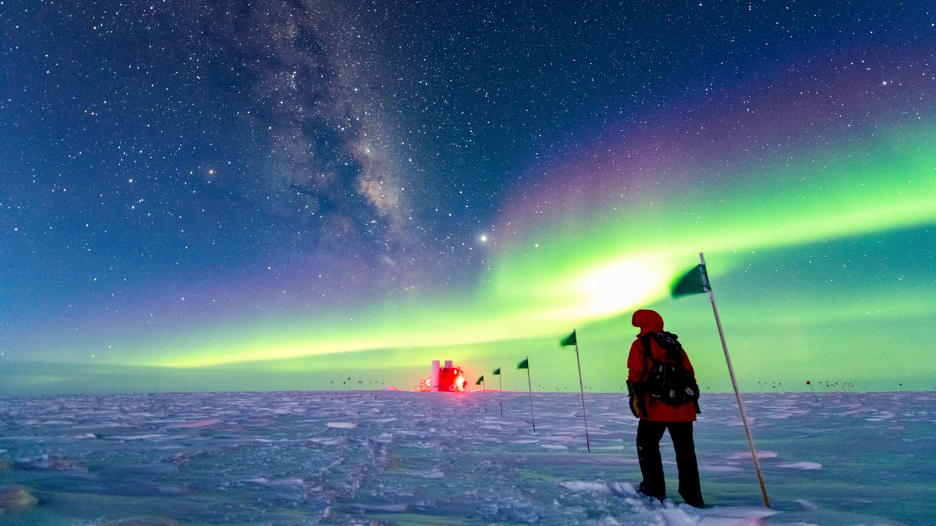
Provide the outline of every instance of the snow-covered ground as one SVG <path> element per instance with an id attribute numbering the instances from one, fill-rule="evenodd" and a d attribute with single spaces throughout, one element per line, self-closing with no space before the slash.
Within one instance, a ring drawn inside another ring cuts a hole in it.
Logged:
<path id="1" fill-rule="evenodd" d="M 0 524 L 8 525 L 391 524 L 628 524 L 653 525 L 830 524 L 933 524 L 936 520 L 936 393 L 753 394 L 744 396 L 772 508 L 765 509 L 733 395 L 705 394 L 695 434 L 704 497 L 711 508 L 700 510 L 686 506 L 675 492 L 677 480 L 669 438 L 664 438 L 663 451 L 670 498 L 661 505 L 635 495 L 632 488 L 640 479 L 634 448 L 636 425 L 621 394 L 587 394 L 586 403 L 591 452 L 587 452 L 579 393 L 536 393 L 532 396 L 534 433 L 528 393 L 427 394 L 387 391 L 316 392 L 101 395 L 0 399 L 0 509 Z"/>

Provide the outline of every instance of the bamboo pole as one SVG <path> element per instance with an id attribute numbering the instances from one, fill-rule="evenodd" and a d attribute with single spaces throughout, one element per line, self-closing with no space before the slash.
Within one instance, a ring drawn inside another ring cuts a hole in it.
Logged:
<path id="1" fill-rule="evenodd" d="M 528 380 L 530 401 L 531 413 L 531 422 L 534 433 L 535 431 L 535 422 L 533 413 L 532 390 L 531 378 L 529 369 L 528 356 L 526 357 L 527 367 L 526 367 L 528 374 Z"/>
<path id="2" fill-rule="evenodd" d="M 486 403 L 487 393 L 484 380 L 482 378 L 482 397 L 484 404 L 484 412 L 487 413 L 487 405 Z"/>
<path id="3" fill-rule="evenodd" d="M 498 400 L 500 408 L 500 417 L 503 417 L 503 413 L 502 394 L 502 374 L 500 373 L 498 374 L 499 378 L 499 391 Z"/>
<path id="4" fill-rule="evenodd" d="M 579 375 L 580 381 L 580 385 L 582 401 L 583 413 L 583 418 L 585 426 L 586 442 L 588 451 L 590 454 L 590 442 L 587 424 L 586 409 L 585 407 L 584 392 L 581 370 L 578 347 L 576 337 L 575 349 Z M 575 330 L 573 330 L 573 334 L 575 334 Z"/>
<path id="5" fill-rule="evenodd" d="M 700 258 L 702 265 L 704 283 L 703 284 L 709 295 L 717 325 L 726 360 L 731 380 L 738 404 L 743 424 L 751 452 L 753 461 L 766 507 L 770 508 L 769 501 L 765 487 L 756 451 L 740 395 L 723 331 L 713 293 L 705 272 L 705 262 L 703 253 L 700 253 Z"/>

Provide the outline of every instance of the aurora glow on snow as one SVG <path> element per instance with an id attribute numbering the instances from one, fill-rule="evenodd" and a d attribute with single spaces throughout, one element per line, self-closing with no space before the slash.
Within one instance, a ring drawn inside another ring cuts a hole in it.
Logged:
<path id="1" fill-rule="evenodd" d="M 742 390 L 805 390 L 807 380 L 861 390 L 933 389 L 936 304 L 936 12 L 926 2 L 838 4 L 665 4 L 542 6 L 297 3 L 100 3 L 90 7 L 18 0 L 0 3 L 4 38 L 0 58 L 0 226 L 0 353 L 3 394 L 68 391 L 412 388 L 427 372 L 430 359 L 453 359 L 472 379 L 502 366 L 506 390 L 527 387 L 515 364 L 529 355 L 534 389 L 551 391 L 575 388 L 574 355 L 557 341 L 577 328 L 585 385 L 596 392 L 621 390 L 634 309 L 656 308 L 689 351 L 703 389 L 731 389 L 712 311 L 705 296 L 669 299 L 668 284 L 704 254 Z"/>

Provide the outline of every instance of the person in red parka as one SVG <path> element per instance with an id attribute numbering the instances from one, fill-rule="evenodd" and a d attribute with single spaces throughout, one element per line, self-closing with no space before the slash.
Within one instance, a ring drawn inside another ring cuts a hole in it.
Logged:
<path id="1" fill-rule="evenodd" d="M 670 405 L 654 397 L 643 388 L 648 379 L 651 366 L 650 352 L 656 361 L 674 363 L 650 334 L 663 332 L 664 325 L 662 317 L 656 311 L 640 309 L 633 313 L 632 325 L 641 329 L 630 349 L 628 359 L 628 384 L 631 409 L 638 418 L 637 444 L 638 458 L 643 480 L 638 487 L 638 491 L 652 497 L 664 499 L 666 492 L 659 443 L 665 431 L 668 430 L 674 446 L 679 477 L 679 493 L 687 504 L 697 507 L 703 506 L 697 462 L 692 434 L 698 406 L 693 400 L 679 405 Z M 695 386 L 694 371 L 686 353 L 682 350 L 680 358 L 684 369 L 692 379 Z"/>

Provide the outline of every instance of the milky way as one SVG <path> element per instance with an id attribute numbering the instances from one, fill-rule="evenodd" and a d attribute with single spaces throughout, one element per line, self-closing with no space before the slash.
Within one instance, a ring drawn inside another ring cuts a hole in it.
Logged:
<path id="1" fill-rule="evenodd" d="M 231 2 L 199 8 L 198 21 L 207 26 L 205 33 L 219 63 L 230 64 L 233 75 L 244 78 L 243 104 L 252 109 L 248 122 L 266 136 L 268 151 L 263 153 L 250 183 L 262 187 L 261 195 L 275 197 L 270 210 L 294 228 L 310 234 L 317 241 L 346 247 L 357 246 L 355 251 L 380 253 L 395 264 L 400 256 L 396 251 L 404 235 L 403 214 L 411 214 L 401 189 L 400 154 L 385 130 L 389 121 L 374 84 L 381 79 L 379 57 L 367 52 L 375 46 L 362 28 L 355 27 L 351 11 L 317 2 L 269 3 Z"/>

